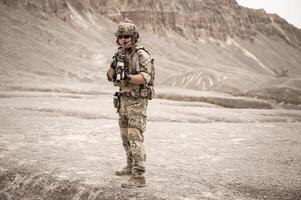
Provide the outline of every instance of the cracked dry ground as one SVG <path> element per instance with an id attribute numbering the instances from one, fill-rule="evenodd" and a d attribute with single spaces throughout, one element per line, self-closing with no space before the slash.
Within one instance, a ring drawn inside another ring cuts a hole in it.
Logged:
<path id="1" fill-rule="evenodd" d="M 149 104 L 147 131 L 145 135 L 145 143 L 147 154 L 147 187 L 135 190 L 123 189 L 119 185 L 127 179 L 114 176 L 114 171 L 125 165 L 125 158 L 121 143 L 115 114 L 112 105 L 112 95 L 60 95 L 48 96 L 42 93 L 24 92 L 20 95 L 0 97 L 0 199 L 172 199 L 289 199 L 301 199 L 301 135 L 301 112 L 297 110 L 271 109 L 231 109 L 204 103 L 173 101 L 155 99 Z"/>

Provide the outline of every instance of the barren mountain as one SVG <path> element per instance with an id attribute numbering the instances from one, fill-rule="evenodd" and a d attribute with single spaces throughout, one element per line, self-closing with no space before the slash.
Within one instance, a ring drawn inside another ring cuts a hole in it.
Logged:
<path id="1" fill-rule="evenodd" d="M 239 6 L 234 0 L 224 1 L 203 1 L 197 0 L 187 1 L 179 0 L 167 1 L 163 0 L 157 1 L 117 1 L 99 0 L 73 1 L 59 0 L 55 1 L 1 0 L 1 41 L 2 77 L 12 81 L 5 81 L 6 87 L 17 84 L 25 86 L 19 75 L 23 74 L 24 79 L 36 82 L 42 77 L 51 81 L 51 77 L 60 78 L 63 82 L 67 80 L 78 80 L 77 82 L 105 82 L 105 77 L 101 74 L 105 71 L 115 47 L 113 34 L 116 22 L 128 19 L 136 23 L 142 31 L 142 43 L 149 49 L 156 61 L 157 69 L 156 85 L 185 88 L 199 90 L 224 92 L 236 95 L 246 95 L 277 100 L 296 104 L 300 102 L 300 87 L 301 62 L 300 51 L 301 31 L 274 14 L 270 15 L 261 10 L 253 10 Z M 7 70 L 13 66 L 17 69 L 13 73 Z M 45 85 L 47 80 L 42 80 Z"/>

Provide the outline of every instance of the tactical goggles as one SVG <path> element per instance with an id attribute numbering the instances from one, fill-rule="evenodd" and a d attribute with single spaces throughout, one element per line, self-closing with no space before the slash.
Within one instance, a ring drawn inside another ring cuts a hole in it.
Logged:
<path id="1" fill-rule="evenodd" d="M 117 39 L 123 39 L 121 38 L 127 39 L 131 37 L 131 35 L 119 35 L 118 34 Z"/>

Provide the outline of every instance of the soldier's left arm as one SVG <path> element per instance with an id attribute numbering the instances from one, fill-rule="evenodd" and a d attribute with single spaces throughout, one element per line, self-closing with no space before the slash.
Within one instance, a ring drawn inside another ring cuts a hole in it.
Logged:
<path id="1" fill-rule="evenodd" d="M 130 82 L 136 84 L 148 84 L 151 78 L 151 58 L 149 54 L 145 51 L 141 49 L 137 51 L 138 56 L 139 66 L 137 70 L 138 74 L 129 76 L 131 77 Z"/>
<path id="2" fill-rule="evenodd" d="M 145 84 L 145 81 L 142 75 L 141 74 L 137 74 L 135 75 L 129 75 L 130 79 L 129 82 L 135 84 Z"/>

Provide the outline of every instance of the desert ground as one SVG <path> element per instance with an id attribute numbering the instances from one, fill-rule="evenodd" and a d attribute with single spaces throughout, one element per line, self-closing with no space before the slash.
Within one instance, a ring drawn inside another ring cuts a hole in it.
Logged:
<path id="1" fill-rule="evenodd" d="M 147 187 L 138 189 L 124 189 L 119 186 L 128 178 L 114 176 L 114 171 L 124 166 L 126 161 L 119 134 L 116 114 L 112 104 L 112 95 L 108 89 L 98 93 L 92 92 L 80 93 L 29 91 L 2 91 L 0 101 L 1 130 L 0 139 L 1 164 L 0 169 L 0 199 L 150 199 L 247 199 L 300 199 L 301 172 L 300 168 L 301 140 L 301 111 L 297 109 L 286 109 L 272 102 L 263 102 L 263 105 L 269 104 L 273 108 L 231 108 L 205 102 L 172 100 L 157 98 L 149 102 L 147 130 L 145 136 L 145 145 L 147 153 Z M 201 95 L 204 99 L 225 99 L 222 95 L 205 93 Z M 228 101 L 235 98 L 235 104 L 247 102 L 245 98 L 227 96 Z M 167 91 L 159 89 L 158 93 Z"/>

